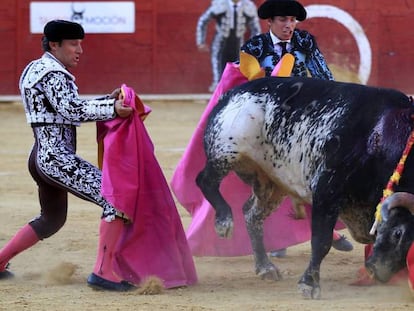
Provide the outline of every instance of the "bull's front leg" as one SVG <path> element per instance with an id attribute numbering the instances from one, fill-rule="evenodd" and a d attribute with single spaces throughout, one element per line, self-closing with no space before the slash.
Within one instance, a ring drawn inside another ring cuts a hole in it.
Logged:
<path id="1" fill-rule="evenodd" d="M 255 196 L 251 196 L 244 206 L 243 209 L 245 219 L 248 233 L 251 241 L 255 262 L 255 273 L 263 279 L 268 279 L 277 281 L 282 279 L 282 275 L 277 267 L 270 261 L 268 257 L 264 246 L 263 237 L 263 224 L 265 216 L 264 213 L 257 208 L 257 204 L 255 201 Z"/>
<path id="2" fill-rule="evenodd" d="M 311 246 L 312 250 L 311 255 L 311 259 L 307 268 L 301 278 L 298 284 L 298 288 L 304 298 L 321 299 L 320 276 L 320 266 L 324 258 L 328 253 L 331 247 L 333 238 L 333 231 L 337 218 L 336 212 L 332 211 L 327 213 L 320 212 L 323 208 L 315 208 L 315 201 L 312 210 L 312 229 Z"/>
<path id="3" fill-rule="evenodd" d="M 215 210 L 215 229 L 217 234 L 221 237 L 228 238 L 232 235 L 234 226 L 232 212 L 230 207 L 224 199 L 219 190 L 220 184 L 224 177 L 228 171 L 221 170 L 217 170 L 215 166 L 208 162 L 205 168 L 199 174 L 196 179 L 196 183 L 202 192 L 205 197 Z"/>

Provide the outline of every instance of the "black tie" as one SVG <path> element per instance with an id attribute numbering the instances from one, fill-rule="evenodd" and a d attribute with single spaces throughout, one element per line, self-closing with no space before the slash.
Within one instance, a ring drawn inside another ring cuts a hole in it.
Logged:
<path id="1" fill-rule="evenodd" d="M 233 7 L 233 24 L 231 28 L 235 29 L 236 31 L 237 25 L 237 4 L 234 4 Z"/>
<path id="2" fill-rule="evenodd" d="M 286 49 L 287 42 L 279 42 L 278 44 L 280 45 L 282 49 L 281 56 L 281 57 L 285 54 L 287 53 L 287 47 Z"/>

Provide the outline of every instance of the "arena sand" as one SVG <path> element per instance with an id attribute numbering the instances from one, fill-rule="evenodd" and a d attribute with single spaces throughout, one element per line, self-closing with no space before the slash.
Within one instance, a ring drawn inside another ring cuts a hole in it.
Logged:
<path id="1" fill-rule="evenodd" d="M 363 265 L 363 246 L 354 242 L 355 248 L 350 254 L 332 250 L 325 259 L 321 268 L 322 299 L 317 301 L 302 299 L 296 289 L 297 282 L 306 267 L 310 254 L 309 242 L 288 249 L 288 257 L 281 259 L 272 259 L 282 271 L 284 279 L 278 282 L 260 280 L 254 273 L 252 256 L 228 258 L 194 258 L 200 282 L 192 287 L 160 291 L 159 295 L 149 291 L 143 294 L 139 292 L 117 293 L 95 291 L 86 286 L 86 278 L 92 269 L 95 257 L 100 209 L 93 205 L 71 196 L 67 223 L 60 232 L 16 257 L 11 263 L 11 268 L 15 275 L 14 279 L 0 282 L 0 310 L 60 310 L 190 310 L 194 311 L 217 310 L 290 310 L 294 311 L 317 310 L 337 311 L 342 310 L 414 310 L 414 297 L 409 292 L 406 282 L 392 286 L 382 285 L 366 287 L 357 287 L 348 285 L 356 279 L 357 270 Z M 1 123 L 0 152 L 1 159 L 0 180 L 0 245 L 4 244 L 19 228 L 38 213 L 39 209 L 36 188 L 26 168 L 26 161 L 32 142 L 32 132 L 25 122 L 24 114 L 20 103 L 0 104 Z M 154 111 L 145 122 L 155 145 L 157 157 L 168 181 L 207 103 L 206 102 L 148 102 Z M 95 126 L 91 123 L 82 125 L 78 133 L 79 154 L 96 164 Z M 190 223 L 189 214 L 177 204 L 185 228 Z"/>

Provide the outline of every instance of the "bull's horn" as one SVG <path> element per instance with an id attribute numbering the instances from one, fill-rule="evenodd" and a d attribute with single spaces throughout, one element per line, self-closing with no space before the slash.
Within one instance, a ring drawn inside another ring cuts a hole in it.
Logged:
<path id="1" fill-rule="evenodd" d="M 384 221 L 388 221 L 389 211 L 390 209 L 398 206 L 407 208 L 413 215 L 414 213 L 414 195 L 410 193 L 406 192 L 396 192 L 386 198 L 382 204 L 381 212 L 381 216 Z"/>

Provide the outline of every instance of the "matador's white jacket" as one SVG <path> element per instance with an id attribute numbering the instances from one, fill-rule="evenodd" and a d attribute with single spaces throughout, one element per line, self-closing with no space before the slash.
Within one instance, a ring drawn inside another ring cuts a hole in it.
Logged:
<path id="1" fill-rule="evenodd" d="M 110 119 L 115 117 L 114 104 L 114 99 L 81 100 L 78 94 L 78 89 L 75 83 L 75 77 L 50 53 L 46 51 L 41 58 L 33 61 L 24 69 L 19 82 L 19 86 L 24 104 L 27 122 L 34 124 L 67 124 L 79 126 L 79 122 L 105 120 Z"/>
<path id="2" fill-rule="evenodd" d="M 47 51 L 41 58 L 33 61 L 25 68 L 20 78 L 19 85 L 26 114 L 27 122 L 31 124 L 35 139 L 30 159 L 35 158 L 36 171 L 52 185 L 63 188 L 79 197 L 95 203 L 103 208 L 102 217 L 109 221 L 113 220 L 117 214 L 115 208 L 101 195 L 101 171 L 96 167 L 76 154 L 76 128 L 82 122 L 108 120 L 115 118 L 116 114 L 114 110 L 115 100 L 107 97 L 94 100 L 80 100 L 74 76 L 64 67 L 62 63 Z"/>
<path id="3" fill-rule="evenodd" d="M 239 0 L 236 4 L 229 0 L 213 0 L 210 7 L 201 15 L 198 21 L 196 31 L 196 42 L 197 46 L 205 44 L 207 32 L 207 27 L 209 22 L 215 19 L 216 29 L 211 45 L 211 53 L 210 58 L 213 76 L 213 82 L 210 89 L 214 89 L 220 78 L 227 62 L 233 62 L 238 60 L 240 48 L 244 41 L 248 28 L 251 37 L 260 33 L 261 31 L 256 5 L 250 0 Z"/>
<path id="4" fill-rule="evenodd" d="M 233 7 L 230 0 L 213 0 L 210 7 L 200 16 L 197 27 L 196 40 L 197 45 L 205 43 L 207 31 L 207 24 L 212 18 L 216 19 L 216 31 L 221 37 L 226 38 L 228 37 L 233 26 Z M 237 14 L 236 35 L 238 38 L 242 38 L 246 32 L 248 25 L 252 36 L 260 33 L 260 27 L 257 12 L 257 8 L 251 0 L 240 0 L 238 5 Z"/>

